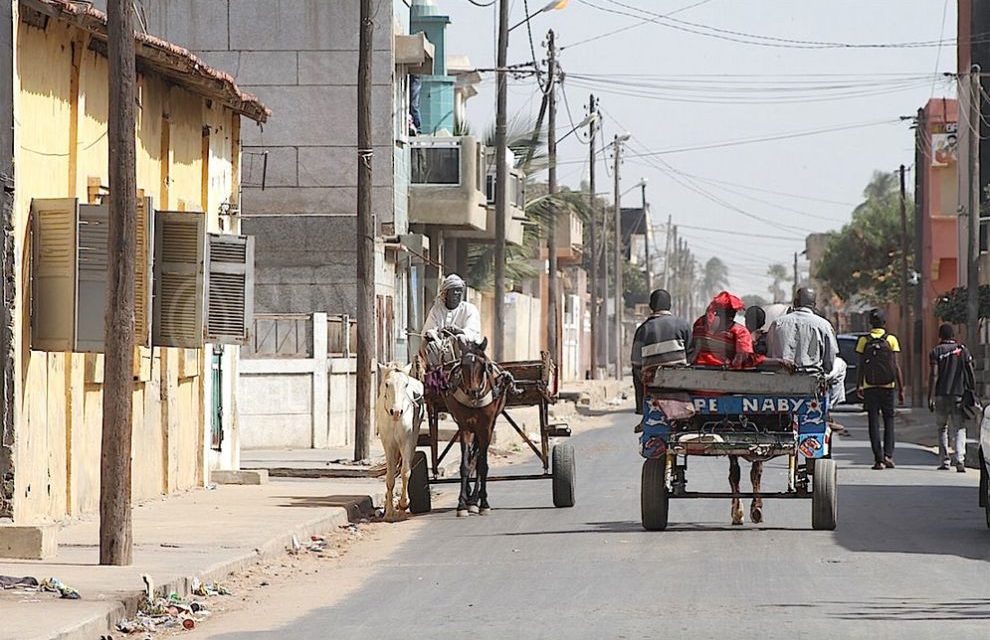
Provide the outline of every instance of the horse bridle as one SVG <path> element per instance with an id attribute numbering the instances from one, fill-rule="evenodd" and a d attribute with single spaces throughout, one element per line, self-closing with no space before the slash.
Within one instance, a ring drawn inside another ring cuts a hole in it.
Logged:
<path id="1" fill-rule="evenodd" d="M 479 389 L 464 389 L 465 379 L 461 371 L 463 367 L 462 362 L 456 362 L 451 371 L 451 379 L 457 378 L 453 393 L 454 398 L 462 405 L 475 408 L 485 407 L 491 404 L 497 396 L 496 391 L 496 385 L 493 379 L 493 365 L 491 361 L 474 354 L 465 354 L 472 358 L 484 360 L 484 366 L 483 383 Z"/>

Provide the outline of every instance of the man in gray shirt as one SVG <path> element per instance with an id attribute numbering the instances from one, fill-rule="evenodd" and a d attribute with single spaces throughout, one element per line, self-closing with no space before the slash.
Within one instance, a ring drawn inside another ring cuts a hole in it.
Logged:
<path id="1" fill-rule="evenodd" d="M 804 287 L 798 290 L 794 298 L 793 311 L 777 319 L 770 327 L 768 338 L 768 356 L 794 362 L 797 372 L 831 374 L 838 351 L 838 344 L 833 327 L 828 321 L 815 313 L 817 298 L 816 293 L 813 289 Z"/>

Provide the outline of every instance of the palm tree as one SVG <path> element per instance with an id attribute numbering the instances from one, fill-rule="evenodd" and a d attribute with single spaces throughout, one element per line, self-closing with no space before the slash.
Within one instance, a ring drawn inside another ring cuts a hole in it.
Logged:
<path id="1" fill-rule="evenodd" d="M 700 292 L 703 300 L 709 300 L 722 290 L 727 289 L 729 285 L 728 268 L 726 264 L 718 257 L 712 257 L 704 265 Z"/>
<path id="2" fill-rule="evenodd" d="M 767 288 L 773 297 L 773 302 L 781 302 L 785 300 L 787 295 L 782 285 L 785 282 L 790 282 L 791 279 L 786 266 L 780 263 L 774 263 L 768 269 L 767 274 L 772 280 L 772 284 Z"/>

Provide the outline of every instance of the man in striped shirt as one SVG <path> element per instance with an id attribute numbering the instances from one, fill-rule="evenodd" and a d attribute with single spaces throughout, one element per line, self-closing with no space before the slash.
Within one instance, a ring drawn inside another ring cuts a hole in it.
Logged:
<path id="1" fill-rule="evenodd" d="M 630 360 L 632 368 L 636 400 L 636 412 L 641 415 L 643 408 L 643 370 L 659 366 L 684 366 L 688 364 L 686 351 L 691 335 L 691 329 L 687 322 L 671 313 L 671 297 L 668 291 L 660 288 L 651 293 L 650 306 L 652 313 L 637 329 L 634 336 Z"/>

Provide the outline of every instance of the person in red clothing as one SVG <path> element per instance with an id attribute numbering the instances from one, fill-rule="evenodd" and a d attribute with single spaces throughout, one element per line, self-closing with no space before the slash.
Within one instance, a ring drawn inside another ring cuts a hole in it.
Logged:
<path id="1" fill-rule="evenodd" d="M 694 322 L 692 333 L 692 364 L 700 366 L 729 366 L 733 368 L 752 368 L 759 364 L 762 357 L 754 354 L 751 334 L 744 325 L 735 322 L 735 315 L 746 307 L 741 299 L 725 291 L 714 296 L 705 313 Z"/>
<path id="2" fill-rule="evenodd" d="M 734 369 L 781 369 L 792 371 L 793 364 L 777 359 L 771 359 L 754 351 L 752 334 L 745 326 L 735 321 L 736 314 L 746 308 L 741 299 L 731 293 L 724 291 L 714 297 L 705 314 L 697 319 L 693 326 L 690 352 L 693 365 L 700 366 L 727 367 Z"/>

